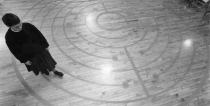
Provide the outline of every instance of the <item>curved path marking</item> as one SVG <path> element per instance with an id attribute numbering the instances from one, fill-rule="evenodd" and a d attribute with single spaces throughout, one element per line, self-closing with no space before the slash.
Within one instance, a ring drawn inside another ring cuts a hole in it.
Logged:
<path id="1" fill-rule="evenodd" d="M 141 41 L 142 41 L 143 38 L 147 35 L 148 31 L 147 29 L 145 32 L 144 30 L 144 36 L 138 40 L 131 44 L 125 46 L 121 46 L 115 47 L 113 45 L 111 46 L 105 46 L 99 45 L 95 43 L 89 41 L 80 35 L 80 37 L 84 39 L 85 41 L 89 42 L 89 43 L 99 47 L 108 48 L 116 49 L 117 48 L 122 48 L 131 46 L 136 44 Z M 94 32 L 92 32 L 88 26 L 87 27 L 91 33 L 95 33 Z M 87 26 L 87 21 L 88 20 L 85 20 L 86 22 L 85 22 Z M 89 15 L 91 14 L 90 12 Z M 87 17 L 88 17 L 88 16 L 87 15 Z M 97 34 L 95 34 L 95 35 L 96 35 Z M 129 35 L 129 34 L 128 33 L 128 35 Z"/>
<path id="2" fill-rule="evenodd" d="M 105 11 L 107 12 L 108 11 L 107 8 L 105 8 L 105 5 L 104 2 L 98 2 L 98 3 L 95 3 L 85 7 L 85 8 L 82 9 L 78 12 L 78 14 L 76 15 L 75 19 L 77 19 L 80 12 L 81 13 L 85 9 L 94 5 L 93 5 L 102 4 L 102 6 L 104 7 Z M 123 37 L 112 37 L 110 38 L 111 37 L 101 36 L 101 35 L 97 34 L 91 30 L 90 29 L 89 27 L 87 27 L 89 31 L 95 35 L 101 38 L 105 38 L 105 39 L 119 39 L 119 38 L 123 38 L 129 36 L 128 34 L 127 36 L 123 36 Z M 105 2 L 115 2 L 116 3 L 119 3 L 115 1 L 105 1 Z M 99 17 L 100 15 L 98 17 L 96 17 L 96 20 L 98 20 Z M 98 21 L 95 22 L 100 26 L 98 23 Z M 109 9 L 113 9 L 113 8 L 109 8 Z M 92 11 L 94 11 L 93 9 Z M 87 26 L 87 24 L 86 25 Z M 115 8 L 115 7 L 114 7 Z"/>
<path id="3" fill-rule="evenodd" d="M 209 70 L 210 66 L 209 68 L 210 64 L 210 61 L 209 63 L 210 57 L 210 50 L 209 52 L 210 49 L 209 49 L 207 41 L 204 37 L 203 35 L 204 42 L 205 40 L 205 44 L 207 51 L 207 59 L 208 57 L 207 62 L 207 68 L 205 72 L 203 74 L 205 75 L 201 78 L 201 82 L 200 80 L 201 84 L 200 82 L 198 87 L 197 85 L 197 89 L 193 92 L 192 93 L 189 98 L 186 98 L 186 100 L 178 105 L 179 106 L 187 106 L 196 96 L 197 95 L 198 95 L 200 91 L 201 91 L 203 87 L 206 83 L 206 82 L 209 77 Z M 199 29 L 201 26 L 202 25 L 199 25 L 195 27 L 198 27 L 197 30 L 198 28 L 201 32 L 201 29 Z M 183 31 L 187 29 L 182 29 L 179 31 Z M 184 18 L 180 17 L 178 17 L 182 19 Z M 186 28 L 188 29 L 192 28 L 191 26 L 190 28 Z M 174 11 L 172 9 L 169 10 Z M 194 55 L 195 50 L 193 53 Z"/>
<path id="4" fill-rule="evenodd" d="M 93 82 L 86 80 L 80 78 L 72 74 L 71 74 L 60 67 L 58 65 L 57 67 L 67 74 L 74 78 L 88 83 L 93 84 L 101 85 L 108 86 L 121 86 L 121 84 L 107 84 L 101 83 Z M 70 2 L 64 6 L 60 9 L 60 12 L 59 10 L 55 16 L 56 18 L 58 14 L 67 6 L 72 2 Z M 52 27 L 50 28 L 54 28 L 53 27 L 55 21 L 55 17 L 53 20 Z M 64 52 L 63 52 L 61 48 L 58 46 L 56 46 L 60 49 L 61 53 L 62 51 L 64 55 L 66 53 Z M 43 22 L 48 14 L 46 14 L 46 15 L 42 21 L 42 23 L 44 23 Z M 83 3 L 79 3 L 79 4 L 75 6 L 75 7 L 81 4 Z M 55 41 L 54 35 L 53 37 L 53 41 Z M 41 24 L 41 28 L 40 26 L 41 29 L 43 24 Z M 57 45 L 56 41 L 55 44 Z M 53 31 L 52 33 L 53 36 Z M 50 30 L 52 31 L 54 30 Z"/>
<path id="5" fill-rule="evenodd" d="M 207 57 L 208 55 L 207 59 L 208 57 L 207 62 L 207 68 L 205 72 L 202 74 L 204 75 L 201 80 L 198 86 L 197 85 L 197 89 L 193 92 L 192 93 L 190 97 L 188 98 L 187 99 L 187 100 L 179 105 L 177 106 L 187 106 L 196 96 L 197 95 L 198 95 L 200 91 L 201 91 L 203 87 L 206 83 L 206 82 L 209 77 L 209 70 L 210 66 L 209 68 L 210 64 L 209 62 L 210 58 L 210 51 L 208 50 L 210 50 L 206 39 L 204 37 L 203 38 L 205 41 L 206 46 L 205 44 L 207 51 Z"/>
<path id="6" fill-rule="evenodd" d="M 58 65 L 59 70 L 60 69 L 67 74 L 74 78 L 88 83 L 93 84 L 101 85 L 108 86 L 121 86 L 121 84 L 109 84 L 101 83 L 93 82 L 86 80 L 83 79 L 76 76 L 72 74 L 71 74 L 60 67 Z M 52 32 L 53 40 L 60 51 L 61 52 L 67 57 L 69 58 L 75 62 L 83 66 L 86 66 L 84 64 L 80 63 L 75 60 L 73 60 L 74 59 L 70 57 L 63 51 L 62 50 L 56 42 L 53 32 Z M 60 12 L 59 10 L 55 16 L 56 17 L 58 14 L 59 13 L 67 6 L 68 6 L 68 4 L 66 5 L 60 9 Z M 54 23 L 55 21 L 54 20 L 56 19 L 54 18 L 51 29 L 53 28 Z M 75 6 L 73 7 L 76 7 L 82 3 L 80 3 Z M 99 69 L 93 69 L 96 70 L 101 70 Z M 66 18 L 65 16 L 64 21 Z M 71 44 L 73 45 L 72 41 Z M 68 14 L 70 12 L 69 10 Z M 68 16 L 68 15 L 69 14 L 65 15 Z M 62 24 L 64 25 L 64 23 Z M 64 26 L 62 27 L 64 28 Z M 50 30 L 52 31 L 54 30 Z"/>

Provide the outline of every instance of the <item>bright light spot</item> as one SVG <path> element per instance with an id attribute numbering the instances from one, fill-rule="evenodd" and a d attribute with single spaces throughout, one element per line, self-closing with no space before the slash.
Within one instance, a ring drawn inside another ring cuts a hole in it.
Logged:
<path id="1" fill-rule="evenodd" d="M 192 39 L 186 39 L 184 42 L 184 46 L 187 47 L 191 47 L 192 45 Z"/>
<path id="2" fill-rule="evenodd" d="M 111 64 L 105 64 L 101 65 L 101 73 L 103 74 L 100 75 L 102 80 L 105 82 L 103 83 L 113 83 L 115 80 L 114 74 L 111 74 L 111 73 L 113 70 L 113 68 Z"/>
<path id="3" fill-rule="evenodd" d="M 89 14 L 86 19 L 88 21 L 92 21 L 94 18 L 92 14 Z"/>
<path id="4" fill-rule="evenodd" d="M 89 14 L 86 18 L 86 24 L 89 25 L 87 26 L 91 28 L 94 27 L 95 23 L 94 15 L 93 14 Z"/>
<path id="5" fill-rule="evenodd" d="M 113 68 L 111 64 L 103 64 L 102 66 L 101 64 L 101 69 L 102 73 L 106 74 L 110 74 L 113 69 Z"/>

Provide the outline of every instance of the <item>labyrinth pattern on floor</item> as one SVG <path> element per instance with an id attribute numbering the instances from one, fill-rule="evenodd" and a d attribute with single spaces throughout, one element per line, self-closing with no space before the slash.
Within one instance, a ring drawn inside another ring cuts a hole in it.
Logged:
<path id="1" fill-rule="evenodd" d="M 183 0 L 179 1 L 173 0 L 4 0 L 0 6 L 1 11 L 0 15 L 9 12 L 15 13 L 21 18 L 22 22 L 28 22 L 34 24 L 43 33 L 50 45 L 49 49 L 51 54 L 58 64 L 56 69 L 64 73 L 64 78 L 59 78 L 51 73 L 49 76 L 42 75 L 36 76 L 32 73 L 27 71 L 26 67 L 13 57 L 7 47 L 4 41 L 4 36 L 7 29 L 1 21 L 0 29 L 1 43 L 0 48 L 1 52 L 0 73 L 0 105 L 3 106 L 210 106 L 209 55 L 209 35 L 209 16 L 202 17 L 202 10 L 197 13 L 195 8 L 187 8 L 188 4 Z"/>

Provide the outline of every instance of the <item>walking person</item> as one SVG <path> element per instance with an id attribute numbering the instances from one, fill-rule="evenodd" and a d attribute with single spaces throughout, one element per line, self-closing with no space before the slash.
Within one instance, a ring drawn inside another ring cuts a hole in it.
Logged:
<path id="1" fill-rule="evenodd" d="M 23 22 L 21 22 L 18 16 L 14 14 L 10 13 L 6 13 L 2 18 L 3 23 L 8 27 L 9 27 L 8 31 L 6 32 L 5 39 L 7 45 L 12 54 L 22 63 L 24 63 L 28 71 L 33 71 L 35 75 L 38 75 L 40 71 L 42 74 L 49 75 L 49 72 L 53 71 L 54 74 L 59 76 L 62 77 L 63 75 L 63 73 L 56 70 L 56 62 L 52 57 L 48 49 L 49 45 L 47 41 L 40 31 L 33 25 L 29 23 Z"/>

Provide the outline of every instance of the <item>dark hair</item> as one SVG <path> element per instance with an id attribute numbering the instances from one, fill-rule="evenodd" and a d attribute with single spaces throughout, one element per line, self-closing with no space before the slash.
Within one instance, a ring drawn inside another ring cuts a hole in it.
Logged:
<path id="1" fill-rule="evenodd" d="M 14 14 L 10 13 L 6 13 L 2 18 L 2 20 L 6 26 L 10 27 L 19 23 L 20 23 L 20 20 L 18 16 Z"/>

